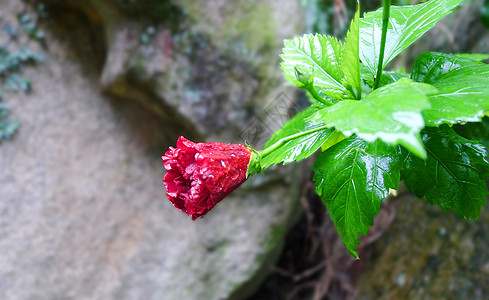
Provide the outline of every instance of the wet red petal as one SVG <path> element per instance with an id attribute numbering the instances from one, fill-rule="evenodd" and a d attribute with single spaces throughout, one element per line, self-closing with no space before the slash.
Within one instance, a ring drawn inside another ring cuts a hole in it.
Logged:
<path id="1" fill-rule="evenodd" d="M 168 199 L 179 209 L 192 216 L 193 220 L 204 215 L 225 197 L 243 183 L 246 179 L 246 174 L 251 155 L 251 150 L 242 145 L 236 144 L 210 143 L 195 143 L 180 136 L 177 142 L 177 149 L 170 147 L 162 158 L 164 166 L 167 171 L 163 181 L 166 189 Z"/>

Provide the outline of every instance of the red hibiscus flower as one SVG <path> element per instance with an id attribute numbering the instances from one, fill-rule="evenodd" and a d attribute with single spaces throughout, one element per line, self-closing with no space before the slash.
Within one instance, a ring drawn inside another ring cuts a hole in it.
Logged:
<path id="1" fill-rule="evenodd" d="M 175 207 L 192 216 L 193 220 L 203 216 L 225 197 L 245 181 L 249 163 L 252 155 L 252 150 L 242 145 L 236 144 L 210 143 L 194 143 L 181 136 L 177 142 L 177 148 L 170 147 L 162 158 L 164 166 L 167 171 L 163 181 L 168 199 L 173 203 Z"/>

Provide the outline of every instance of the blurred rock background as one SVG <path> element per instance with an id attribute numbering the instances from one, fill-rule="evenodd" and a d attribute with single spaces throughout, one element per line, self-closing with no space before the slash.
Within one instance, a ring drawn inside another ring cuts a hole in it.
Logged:
<path id="1" fill-rule="evenodd" d="M 22 74 L 15 88 L 2 87 L 3 103 L 10 109 L 9 119 L 23 122 L 11 140 L 0 141 L 0 299 L 156 299 L 161 300 L 268 299 L 481 299 L 489 293 L 489 212 L 484 211 L 479 222 L 467 222 L 402 192 L 398 199 L 386 202 L 376 224 L 361 245 L 361 261 L 353 261 L 346 252 L 313 189 L 308 165 L 281 167 L 249 180 L 204 218 L 194 222 L 167 202 L 161 181 L 164 173 L 160 157 L 180 134 L 197 141 L 249 142 L 259 147 L 284 119 L 304 105 L 304 95 L 284 83 L 279 66 L 282 40 L 310 31 L 344 36 L 357 1 L 350 0 L 182 1 L 128 0 L 0 0 L 0 46 L 12 55 L 24 46 L 32 52 L 19 68 L 0 75 L 3 84 L 14 74 Z M 408 68 L 416 56 L 427 50 L 449 52 L 489 52 L 489 35 L 484 25 L 483 1 L 470 1 L 444 21 L 390 66 Z M 362 10 L 376 9 L 381 1 L 361 1 Z M 396 1 L 402 5 L 419 1 Z"/>

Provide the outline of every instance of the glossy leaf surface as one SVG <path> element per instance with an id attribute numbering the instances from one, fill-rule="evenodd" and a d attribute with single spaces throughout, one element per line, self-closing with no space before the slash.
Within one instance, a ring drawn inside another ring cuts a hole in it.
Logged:
<path id="1" fill-rule="evenodd" d="M 384 60 L 382 69 L 399 54 L 419 38 L 436 24 L 440 20 L 451 12 L 451 11 L 464 0 L 432 0 L 422 4 L 411 6 L 392 6 L 390 9 L 390 19 L 387 34 Z M 376 11 L 367 13 L 360 20 L 360 58 L 367 68 L 372 74 L 376 74 L 380 50 L 380 44 L 382 32 L 382 20 L 383 8 Z"/>
<path id="2" fill-rule="evenodd" d="M 360 71 L 359 48 L 359 6 L 354 18 L 351 23 L 350 28 L 347 34 L 345 41 L 344 52 L 342 56 L 341 65 L 343 72 L 345 76 L 344 82 L 346 87 L 350 89 L 355 99 L 360 99 L 361 93 Z"/>
<path id="3" fill-rule="evenodd" d="M 428 126 L 437 126 L 444 123 L 453 124 L 459 122 L 476 122 L 480 120 L 485 112 L 489 111 L 489 65 L 484 64 L 470 59 L 457 57 L 453 55 L 438 53 L 425 53 L 416 60 L 411 77 L 417 81 L 430 83 L 438 89 L 438 92 L 429 95 L 429 100 L 432 107 L 423 111 L 423 116 Z"/>
<path id="4" fill-rule="evenodd" d="M 427 160 L 422 160 L 409 154 L 406 159 L 401 173 L 407 187 L 414 192 L 418 198 L 425 196 L 430 204 L 437 204 L 445 210 L 453 210 L 462 217 L 466 219 L 477 219 L 482 208 L 485 204 L 488 190 L 484 179 L 489 177 L 489 164 L 483 159 L 487 154 L 483 146 L 475 141 L 468 140 L 458 135 L 449 126 L 445 125 L 438 128 L 427 128 L 422 133 L 422 138 L 428 153 Z"/>
<path id="5" fill-rule="evenodd" d="M 307 133 L 291 139 L 285 142 L 273 151 L 261 158 L 261 166 L 264 168 L 277 164 L 282 163 L 286 164 L 294 161 L 298 161 L 307 158 L 323 145 L 328 139 L 332 137 L 335 129 L 325 128 L 316 131 L 317 128 L 324 127 L 324 122 L 318 121 L 306 121 L 306 118 L 318 111 L 318 107 L 312 106 L 298 114 L 284 125 L 282 129 L 278 130 L 265 145 L 265 149 L 273 145 L 282 139 L 286 139 L 298 134 Z"/>
<path id="6" fill-rule="evenodd" d="M 417 57 L 414 63 L 411 77 L 414 81 L 428 83 L 432 84 L 436 82 L 444 75 L 460 68 L 475 65 L 483 65 L 483 63 L 467 58 L 459 57 L 455 55 L 435 52 L 426 52 Z"/>
<path id="7" fill-rule="evenodd" d="M 460 135 L 470 140 L 476 140 L 481 142 L 485 146 L 488 151 L 489 149 L 489 117 L 484 117 L 481 122 L 473 122 L 467 123 L 463 125 L 458 124 L 453 126 L 454 130 Z"/>
<path id="8" fill-rule="evenodd" d="M 329 37 L 318 34 L 314 35 L 310 34 L 306 34 L 301 37 L 297 37 L 293 39 L 284 41 L 284 45 L 281 66 L 287 79 L 295 83 L 298 87 L 310 90 L 311 94 L 322 96 L 324 95 L 339 99 L 345 98 L 348 93 L 346 88 L 342 85 L 343 73 L 340 64 L 343 47 L 341 43 L 333 37 Z"/>
<path id="9" fill-rule="evenodd" d="M 359 243 L 359 234 L 366 235 L 369 228 L 373 223 L 374 216 L 379 214 L 381 202 L 388 196 L 389 188 L 397 189 L 400 175 L 398 148 L 389 146 L 381 141 L 370 143 L 356 137 L 351 137 L 326 150 L 320 154 L 313 167 L 316 190 L 325 204 L 339 234 L 349 253 L 358 258 L 356 247 Z"/>
<path id="10" fill-rule="evenodd" d="M 420 130 L 425 126 L 421 114 L 422 110 L 431 107 L 425 94 L 434 92 L 434 88 L 429 85 L 417 83 L 405 78 L 373 91 L 365 98 L 360 101 L 352 100 L 344 100 L 333 106 L 323 108 L 311 116 L 310 120 L 320 121 L 347 136 L 354 134 L 367 141 L 372 142 L 379 138 L 390 145 L 400 144 L 420 157 L 425 157 L 426 154 L 419 135 Z"/>
<path id="11" fill-rule="evenodd" d="M 379 86 L 381 87 L 399 80 L 402 78 L 409 78 L 409 75 L 405 73 L 396 72 L 392 71 L 383 71 L 381 78 L 381 80 Z M 369 87 L 373 88 L 374 84 L 374 76 L 365 69 L 361 71 L 361 77 L 364 81 Z"/>

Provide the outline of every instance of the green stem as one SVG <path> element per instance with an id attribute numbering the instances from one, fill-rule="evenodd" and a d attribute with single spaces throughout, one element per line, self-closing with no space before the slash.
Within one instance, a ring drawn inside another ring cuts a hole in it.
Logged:
<path id="1" fill-rule="evenodd" d="M 316 127 L 316 128 L 305 131 L 300 132 L 286 137 L 279 140 L 272 145 L 260 151 L 260 156 L 263 157 L 269 154 L 277 149 L 287 142 L 298 137 L 321 130 L 329 128 L 331 126 L 322 125 L 324 126 Z"/>
<path id="2" fill-rule="evenodd" d="M 317 92 L 313 86 L 311 86 L 311 87 L 307 89 L 311 94 L 313 97 L 314 98 L 323 104 L 327 106 L 331 106 L 333 104 L 323 99 Z"/>
<path id="3" fill-rule="evenodd" d="M 379 57 L 379 61 L 378 65 L 377 74 L 375 80 L 374 89 L 378 88 L 380 84 L 382 72 L 383 70 L 383 64 L 385 48 L 387 31 L 387 28 L 389 20 L 390 9 L 391 1 L 389 0 L 384 0 L 383 3 L 383 23 L 382 28 L 381 45 Z"/>

